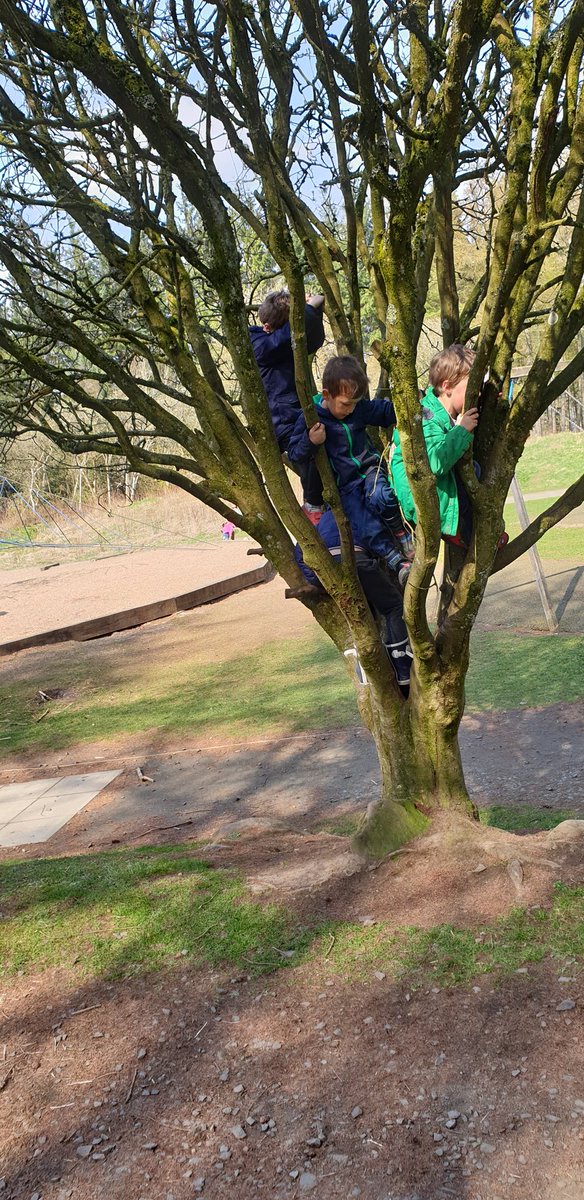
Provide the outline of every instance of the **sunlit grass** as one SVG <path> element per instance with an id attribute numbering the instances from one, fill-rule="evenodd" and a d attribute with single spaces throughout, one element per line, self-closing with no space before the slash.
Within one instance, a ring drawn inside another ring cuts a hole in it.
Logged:
<path id="1" fill-rule="evenodd" d="M 376 969 L 392 979 L 408 980 L 413 986 L 465 984 L 484 973 L 506 974 L 547 957 L 580 957 L 584 951 L 584 887 L 557 886 L 550 907 L 514 911 L 477 929 L 444 924 L 425 931 L 415 926 L 397 928 L 382 920 L 371 926 L 344 922 L 299 922 L 283 906 L 259 904 L 251 899 L 242 880 L 233 873 L 215 869 L 186 847 L 150 847 L 73 857 L 0 864 L 2 919 L 0 939 L 0 975 L 35 972 L 58 965 L 81 975 L 109 978 L 131 977 L 171 967 L 175 961 L 196 966 L 233 966 L 255 975 L 308 962 L 313 976 L 336 974 L 344 979 L 367 978 Z"/>
<path id="2" fill-rule="evenodd" d="M 146 661 L 129 646 L 125 657 L 100 669 L 95 653 L 80 646 L 74 659 L 68 654 L 45 670 L 39 656 L 24 664 L 19 681 L 0 685 L 0 747 L 6 752 L 35 748 L 52 750 L 151 731 L 158 739 L 176 737 L 242 739 L 267 733 L 284 734 L 314 729 L 341 728 L 358 723 L 354 691 L 340 656 L 317 627 L 304 637 L 265 644 L 260 650 L 217 664 L 204 664 L 185 650 L 184 657 Z M 467 712 L 543 705 L 579 699 L 584 693 L 584 637 L 561 638 L 521 637 L 506 632 L 474 631 L 467 690 Z M 46 713 L 39 703 L 38 690 L 59 687 L 65 693 Z"/>

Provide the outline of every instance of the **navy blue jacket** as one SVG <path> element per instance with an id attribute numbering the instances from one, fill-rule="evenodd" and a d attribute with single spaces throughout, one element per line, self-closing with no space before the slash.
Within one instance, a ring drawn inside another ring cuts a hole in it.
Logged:
<path id="1" fill-rule="evenodd" d="M 396 424 L 395 411 L 392 402 L 386 399 L 360 400 L 351 415 L 343 421 L 335 417 L 321 403 L 322 396 L 318 395 L 314 400 L 317 419 L 325 426 L 326 432 L 325 448 L 340 492 L 351 490 L 365 479 L 367 470 L 378 467 L 380 456 L 367 435 L 367 426 L 389 427 Z M 310 458 L 316 453 L 317 447 L 310 442 L 304 414 L 300 412 L 288 445 L 287 452 L 290 462 L 298 464 Z"/>
<path id="2" fill-rule="evenodd" d="M 346 493 L 344 499 L 346 506 L 345 510 L 351 529 L 355 550 L 360 550 L 376 558 L 386 558 L 389 552 L 395 549 L 392 539 L 386 528 L 377 516 L 368 510 L 363 501 L 363 498 L 358 489 Z M 316 528 L 319 535 L 334 558 L 340 558 L 341 554 L 339 531 L 332 510 L 327 509 L 323 514 Z M 296 545 L 294 555 L 308 581 L 320 587 L 316 576 L 304 562 L 300 547 Z"/>
<path id="3" fill-rule="evenodd" d="M 316 528 L 318 534 L 334 558 L 340 558 L 341 554 L 340 534 L 332 510 L 327 509 L 323 514 Z M 296 544 L 294 550 L 294 556 L 308 582 L 318 587 L 322 586 L 317 576 L 307 565 L 304 561 L 300 546 Z M 351 525 L 355 549 L 363 549 L 358 540 L 359 531 L 353 524 Z"/>
<path id="4" fill-rule="evenodd" d="M 249 334 L 269 405 L 275 432 L 281 451 L 287 450 L 288 440 L 294 429 L 298 415 L 302 413 L 296 390 L 291 328 L 288 321 L 281 328 L 267 334 L 261 326 L 250 326 Z M 314 353 L 324 344 L 323 305 L 316 308 L 307 304 L 305 308 L 305 325 L 308 355 Z"/>

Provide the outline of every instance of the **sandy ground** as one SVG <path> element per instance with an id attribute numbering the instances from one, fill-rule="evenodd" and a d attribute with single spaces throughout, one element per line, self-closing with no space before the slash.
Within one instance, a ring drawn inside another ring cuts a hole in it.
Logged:
<path id="1" fill-rule="evenodd" d="M 256 556 L 248 557 L 247 552 L 253 544 L 249 538 L 237 541 L 213 544 L 201 543 L 191 546 L 140 551 L 135 553 L 101 557 L 85 561 L 57 563 L 50 568 L 34 567 L 0 571 L 1 590 L 0 611 L 0 643 L 176 596 L 231 576 L 255 569 L 264 559 Z"/>
<path id="2" fill-rule="evenodd" d="M 0 571 L 0 643 L 181 594 L 214 581 L 254 569 L 264 560 L 246 553 L 253 543 L 247 539 L 233 542 L 166 548 L 53 566 L 50 570 L 38 567 Z M 543 630 L 547 628 L 528 555 L 491 578 L 479 617 L 478 627 Z M 569 559 L 543 562 L 551 598 L 562 632 L 581 633 L 584 629 L 584 567 Z M 297 602 L 283 602 L 283 582 L 279 579 L 270 592 L 270 598 L 277 594 L 285 612 L 285 621 L 298 619 L 291 609 L 300 609 L 308 626 L 313 618 Z M 436 609 L 437 589 L 433 588 L 429 597 L 430 612 Z"/>

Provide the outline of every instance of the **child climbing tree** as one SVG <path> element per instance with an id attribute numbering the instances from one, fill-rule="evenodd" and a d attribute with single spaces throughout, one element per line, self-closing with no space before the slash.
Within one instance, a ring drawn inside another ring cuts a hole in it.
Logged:
<path id="1" fill-rule="evenodd" d="M 3 160 L 0 347 L 3 361 L 2 433 L 7 437 L 37 429 L 68 452 L 120 454 L 137 473 L 174 483 L 231 519 L 255 538 L 292 588 L 302 588 L 290 533 L 327 591 L 302 597 L 340 650 L 356 645 L 370 685 L 359 690 L 361 712 L 375 739 L 382 770 L 382 794 L 364 821 L 360 843 L 373 854 L 402 842 L 439 806 L 472 814 L 456 738 L 463 710 L 470 635 L 490 573 L 512 560 L 584 497 L 582 479 L 498 555 L 503 506 L 518 457 L 536 420 L 584 368 L 578 335 L 584 323 L 583 60 L 584 0 L 566 3 L 420 0 L 400 6 L 353 0 L 348 9 L 314 0 L 202 3 L 185 0 L 0 0 L 4 82 L 0 92 Z M 415 661 L 409 700 L 401 696 L 354 570 L 350 536 L 323 448 L 316 459 L 344 542 L 342 563 L 334 563 L 295 500 L 279 452 L 248 334 L 249 279 L 244 276 L 243 226 L 290 289 L 298 396 L 311 422 L 311 384 L 304 325 L 305 286 L 322 293 L 337 351 L 363 356 L 363 281 L 369 318 L 373 307 L 383 387 L 391 382 L 404 461 L 418 517 L 416 555 L 404 598 Z M 440 548 L 439 506 L 421 429 L 417 368 L 418 349 L 430 287 L 438 290 L 443 345 L 472 340 L 476 354 L 467 390 L 466 407 L 482 402 L 472 455 L 481 468 L 477 479 L 469 453 L 460 466 L 473 510 L 473 537 L 453 567 L 453 587 L 432 631 L 425 603 Z M 480 269 L 461 297 L 457 260 L 466 235 L 480 239 Z M 527 328 L 534 349 L 528 374 L 509 405 L 509 374 Z"/>

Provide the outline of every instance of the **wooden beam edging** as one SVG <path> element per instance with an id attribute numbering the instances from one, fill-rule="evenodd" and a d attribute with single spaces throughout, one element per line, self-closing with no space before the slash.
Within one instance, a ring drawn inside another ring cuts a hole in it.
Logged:
<path id="1" fill-rule="evenodd" d="M 222 599 L 241 590 L 270 581 L 276 573 L 268 561 L 261 566 L 173 597 L 81 622 L 31 635 L 0 644 L 0 658 L 25 649 L 69 641 L 80 642 L 100 638 L 145 624 Z"/>

